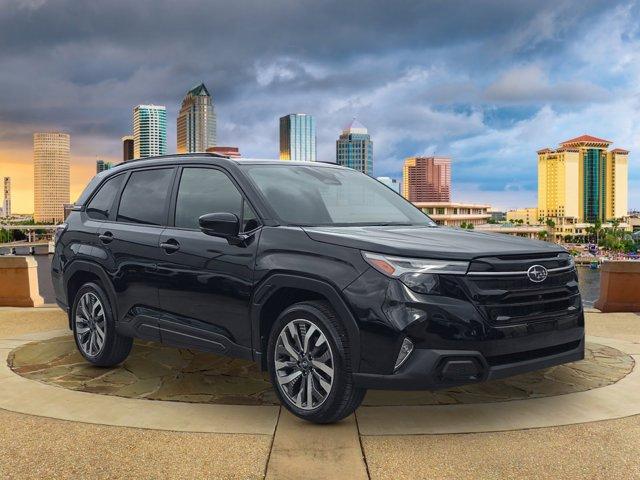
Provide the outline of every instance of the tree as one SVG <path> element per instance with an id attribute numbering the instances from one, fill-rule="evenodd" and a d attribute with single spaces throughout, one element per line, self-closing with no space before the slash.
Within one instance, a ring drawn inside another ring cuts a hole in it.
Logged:
<path id="1" fill-rule="evenodd" d="M 537 235 L 539 240 L 546 240 L 548 237 L 548 233 L 546 230 L 542 230 L 537 233 Z"/>

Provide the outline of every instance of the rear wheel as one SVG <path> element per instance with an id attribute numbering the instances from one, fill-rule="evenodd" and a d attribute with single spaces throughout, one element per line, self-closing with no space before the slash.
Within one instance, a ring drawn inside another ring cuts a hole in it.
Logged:
<path id="1" fill-rule="evenodd" d="M 300 302 L 286 309 L 278 318 L 271 332 L 268 347 L 268 360 L 271 379 L 278 396 L 287 409 L 299 417 L 317 423 L 329 423 L 337 421 L 351 414 L 360 404 L 366 391 L 355 387 L 352 378 L 350 348 L 346 331 L 332 308 L 326 302 Z"/>
<path id="2" fill-rule="evenodd" d="M 91 282 L 83 285 L 76 294 L 72 310 L 72 322 L 75 341 L 78 349 L 85 359 L 96 366 L 110 367 L 121 363 L 129 354 L 132 347 L 133 339 L 120 335 L 116 332 L 113 312 L 108 298 L 101 286 L 96 283 Z"/>

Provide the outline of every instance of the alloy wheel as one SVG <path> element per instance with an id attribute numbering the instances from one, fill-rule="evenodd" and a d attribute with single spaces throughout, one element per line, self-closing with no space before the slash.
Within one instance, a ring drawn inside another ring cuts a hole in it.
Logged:
<path id="1" fill-rule="evenodd" d="M 77 341 L 83 353 L 91 357 L 97 356 L 103 349 L 106 337 L 106 320 L 104 307 L 96 294 L 92 292 L 86 292 L 80 299 L 76 309 L 75 324 Z"/>
<path id="2" fill-rule="evenodd" d="M 318 327 L 306 319 L 297 319 L 289 322 L 281 331 L 276 342 L 274 359 L 276 376 L 280 390 L 291 403 L 304 410 L 310 410 L 319 407 L 327 398 L 332 388 L 334 375 L 334 358 L 329 344 L 326 337 Z"/>

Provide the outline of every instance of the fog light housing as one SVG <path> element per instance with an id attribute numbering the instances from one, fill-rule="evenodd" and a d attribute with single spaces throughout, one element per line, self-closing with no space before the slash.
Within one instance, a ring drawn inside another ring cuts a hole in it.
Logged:
<path id="1" fill-rule="evenodd" d="M 403 341 L 402 345 L 399 352 L 395 365 L 394 370 L 396 370 L 403 365 L 413 351 L 414 346 L 411 340 L 407 336 Z"/>

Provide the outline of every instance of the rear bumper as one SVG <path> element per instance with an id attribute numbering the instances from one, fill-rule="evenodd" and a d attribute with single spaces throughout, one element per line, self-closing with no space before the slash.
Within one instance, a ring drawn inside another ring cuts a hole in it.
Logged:
<path id="1" fill-rule="evenodd" d="M 355 385 L 362 388 L 401 390 L 432 390 L 479 382 L 504 378 L 561 364 L 582 360 L 584 356 L 584 335 L 579 340 L 551 347 L 486 359 L 479 351 L 420 349 L 416 349 L 404 365 L 395 373 L 387 375 L 364 373 L 353 373 Z"/>

